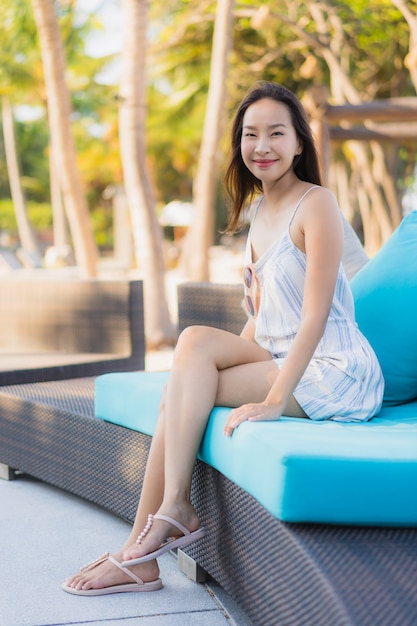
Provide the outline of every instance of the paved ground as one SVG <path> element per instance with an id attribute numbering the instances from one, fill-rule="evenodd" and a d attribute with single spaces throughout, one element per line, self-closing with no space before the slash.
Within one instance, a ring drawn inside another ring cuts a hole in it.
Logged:
<path id="1" fill-rule="evenodd" d="M 128 524 L 103 510 L 74 496 L 24 475 L 13 481 L 0 480 L 0 626 L 59 626 L 67 625 L 111 626 L 115 624 L 153 626 L 251 626 L 249 620 L 216 583 L 196 584 L 178 570 L 176 556 L 167 553 L 160 559 L 161 575 L 165 586 L 161 591 L 143 594 L 119 594 L 90 598 L 73 596 L 61 590 L 61 582 L 81 566 L 108 551 L 113 552 L 123 543 L 129 531 Z M 218 247 L 212 250 L 211 260 L 214 282 L 236 282 L 240 280 L 241 252 Z M 169 370 L 173 350 L 168 349 L 147 353 L 146 370 Z M 170 307 L 174 315 L 176 311 L 176 287 L 181 278 L 177 271 L 168 272 L 167 284 Z M 17 278 L 22 277 L 25 272 L 19 272 Z"/>
<path id="2" fill-rule="evenodd" d="M 194 583 L 178 570 L 176 557 L 170 553 L 160 558 L 161 576 L 164 586 L 161 591 L 143 594 L 117 594 L 91 598 L 72 596 L 59 588 L 63 580 L 82 566 L 107 551 L 113 552 L 123 543 L 130 529 L 127 523 L 98 507 L 70 494 L 23 475 L 12 481 L 0 480 L 0 626 L 59 626 L 67 625 L 111 626 L 118 624 L 125 626 L 252 626 L 239 608 L 215 582 L 204 584 Z M 146 370 L 169 370 L 172 358 L 172 349 L 167 348 L 157 352 L 148 352 L 146 359 Z"/>
<path id="3" fill-rule="evenodd" d="M 116 624 L 152 626 L 251 626 L 246 617 L 217 584 L 195 584 L 178 570 L 176 557 L 169 553 L 160 559 L 161 575 L 165 587 L 158 592 L 119 594 L 90 598 L 70 595 L 60 589 L 61 582 L 81 566 L 105 552 L 114 550 L 120 546 L 129 532 L 128 524 L 101 509 L 67 493 L 26 476 L 22 476 L 13 481 L 0 480 L 0 626 L 48 626 L 69 625 L 112 626 Z"/>

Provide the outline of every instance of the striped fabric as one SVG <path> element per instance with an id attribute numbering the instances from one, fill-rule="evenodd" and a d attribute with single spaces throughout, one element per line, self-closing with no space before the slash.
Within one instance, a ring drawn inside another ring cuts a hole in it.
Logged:
<path id="1" fill-rule="evenodd" d="M 325 331 L 312 359 L 294 393 L 296 400 L 311 419 L 319 420 L 330 419 L 338 421 L 361 421 L 370 419 L 379 412 L 382 402 L 384 383 L 379 363 L 369 343 L 360 331 L 355 321 L 353 296 L 341 263 L 338 273 L 334 296 Z M 306 255 L 293 244 L 289 230 L 292 219 L 305 196 L 313 186 L 300 199 L 292 214 L 288 227 L 282 235 L 258 260 L 254 265 L 261 289 L 260 307 L 256 322 L 255 341 L 271 353 L 278 367 L 282 366 L 300 324 L 306 265 Z M 252 263 L 250 230 L 246 246 L 245 263 Z"/>

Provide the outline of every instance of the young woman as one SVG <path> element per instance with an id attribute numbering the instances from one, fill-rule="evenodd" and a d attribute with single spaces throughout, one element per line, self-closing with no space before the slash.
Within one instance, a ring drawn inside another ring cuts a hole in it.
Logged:
<path id="1" fill-rule="evenodd" d="M 230 436 L 243 421 L 278 420 L 282 415 L 344 421 L 367 420 L 377 413 L 381 406 L 384 383 L 375 354 L 355 323 L 352 295 L 341 263 L 343 232 L 340 210 L 332 193 L 321 186 L 316 150 L 305 113 L 299 100 L 288 89 L 273 83 L 261 83 L 248 94 L 239 107 L 233 124 L 231 161 L 226 176 L 226 187 L 231 198 L 230 231 L 236 231 L 247 206 L 257 195 L 247 242 L 244 276 L 245 297 L 249 318 L 239 337 L 224 331 L 201 326 L 187 328 L 181 335 L 176 346 L 171 372 L 160 407 L 160 414 L 151 447 L 135 523 L 125 544 L 115 555 L 105 555 L 67 580 L 63 587 L 67 592 L 86 595 L 131 591 L 157 590 L 162 586 L 156 558 L 169 549 L 196 541 L 205 534 L 190 500 L 191 478 L 199 446 L 213 406 L 233 407 L 224 427 L 224 436 Z"/>

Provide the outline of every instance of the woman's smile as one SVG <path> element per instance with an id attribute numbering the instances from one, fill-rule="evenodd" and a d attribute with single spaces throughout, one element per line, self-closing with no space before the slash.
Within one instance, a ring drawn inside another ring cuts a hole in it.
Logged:
<path id="1" fill-rule="evenodd" d="M 253 159 L 253 163 L 257 165 L 258 167 L 263 168 L 267 168 L 273 165 L 277 162 L 277 159 Z"/>

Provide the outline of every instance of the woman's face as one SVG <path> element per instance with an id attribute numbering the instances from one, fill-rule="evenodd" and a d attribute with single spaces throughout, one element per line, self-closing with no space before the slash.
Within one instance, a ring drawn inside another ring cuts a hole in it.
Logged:
<path id="1" fill-rule="evenodd" d="M 290 112 L 286 105 L 269 98 L 265 98 L 250 105 L 244 114 L 241 143 L 241 152 L 243 161 L 252 174 L 263 183 L 274 183 L 281 179 L 288 171 L 292 172 L 294 157 L 303 150 L 293 125 Z"/>

